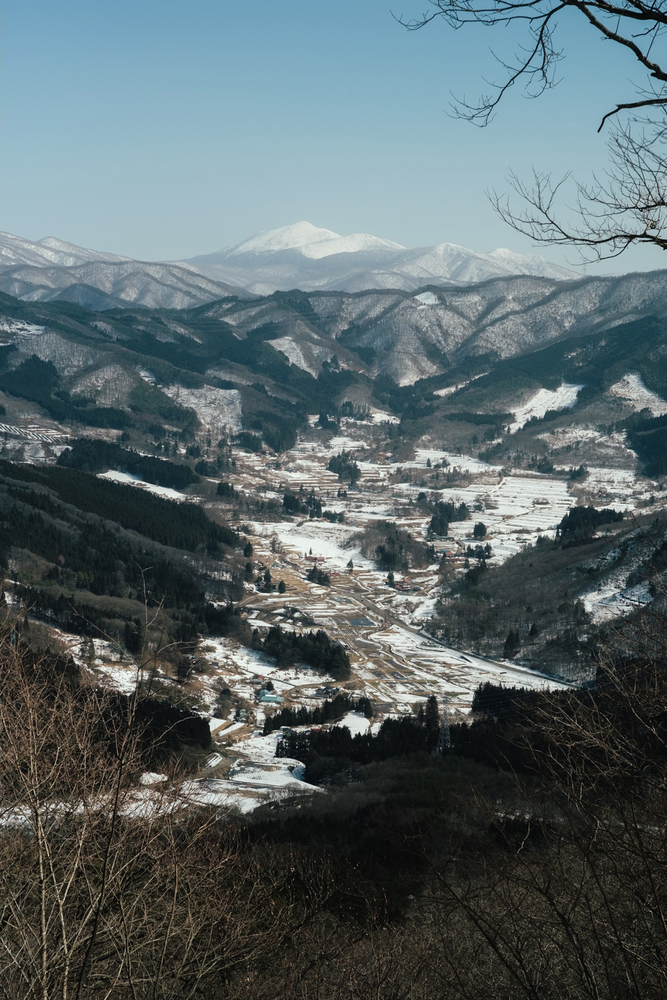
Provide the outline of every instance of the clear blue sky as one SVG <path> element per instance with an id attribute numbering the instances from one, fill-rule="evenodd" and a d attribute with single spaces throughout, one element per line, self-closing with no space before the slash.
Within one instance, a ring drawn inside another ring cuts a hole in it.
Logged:
<path id="1" fill-rule="evenodd" d="M 584 177 L 606 162 L 604 139 L 595 132 L 600 117 L 615 99 L 628 99 L 637 70 L 577 22 L 563 24 L 562 43 L 568 54 L 561 66 L 562 85 L 533 102 L 513 92 L 489 128 L 480 129 L 447 116 L 450 92 L 476 97 L 494 71 L 488 49 L 508 45 L 508 32 L 474 29 L 454 33 L 441 23 L 409 34 L 391 15 L 419 15 L 428 0 L 27 0 L 5 0 L 3 40 L 3 229 L 34 240 L 51 234 L 78 244 L 146 259 L 176 259 L 221 249 L 255 233 L 302 220 L 343 233 L 368 232 L 413 247 L 448 241 L 486 252 L 500 245 L 566 262 L 560 249 L 537 250 L 497 219 L 483 192 L 504 186 L 509 169 L 527 174 L 533 166 L 560 174 L 570 169 Z M 660 251 L 636 251 L 626 257 L 588 270 L 613 271 L 666 266 Z"/>

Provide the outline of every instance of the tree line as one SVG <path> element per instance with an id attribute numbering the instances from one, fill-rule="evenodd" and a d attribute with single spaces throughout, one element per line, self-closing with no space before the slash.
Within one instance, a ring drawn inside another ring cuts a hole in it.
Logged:
<path id="1" fill-rule="evenodd" d="M 416 716 L 385 719 L 376 735 L 370 733 L 353 735 L 347 726 L 335 726 L 328 729 L 286 734 L 279 740 L 276 749 L 276 756 L 298 759 L 306 765 L 305 780 L 317 784 L 328 784 L 339 774 L 347 775 L 353 765 L 365 765 L 411 754 L 432 753 L 437 750 L 440 730 L 439 711 L 436 698 L 432 695 Z"/>
<path id="2" fill-rule="evenodd" d="M 361 713 L 370 719 L 373 715 L 373 709 L 370 700 L 366 697 L 355 699 L 345 693 L 337 693 L 333 699 L 326 699 L 321 706 L 312 709 L 302 706 L 298 708 L 288 707 L 279 710 L 266 718 L 263 729 L 264 735 L 268 735 L 272 732 L 285 726 L 292 726 L 319 725 L 339 719 L 348 712 L 353 711 Z"/>
<path id="3" fill-rule="evenodd" d="M 437 501 L 428 528 L 428 535 L 444 537 L 448 535 L 450 523 L 467 520 L 470 516 L 470 511 L 464 501 L 457 505 L 450 501 Z"/>
<path id="4" fill-rule="evenodd" d="M 131 416 L 124 410 L 112 407 L 99 407 L 94 405 L 91 400 L 80 397 L 73 397 L 65 390 L 60 387 L 60 376 L 54 364 L 50 361 L 43 361 L 34 354 L 13 369 L 4 368 L 0 378 L 2 390 L 12 395 L 38 403 L 56 421 L 74 421 L 90 426 L 120 429 L 129 426 L 133 423 Z"/>
<path id="5" fill-rule="evenodd" d="M 324 630 L 300 634 L 296 632 L 286 631 L 276 624 L 270 628 L 265 638 L 260 637 L 258 630 L 254 630 L 252 638 L 252 646 L 275 658 L 277 666 L 282 667 L 290 666 L 301 662 L 313 667 L 317 671 L 328 674 L 338 680 L 347 680 L 350 675 L 350 660 L 345 650 L 339 642 L 332 641 Z"/>
<path id="6" fill-rule="evenodd" d="M 623 513 L 610 508 L 599 509 L 591 506 L 578 506 L 572 508 L 562 519 L 556 530 L 556 537 L 564 546 L 580 544 L 590 540 L 598 527 L 623 521 Z"/>
<path id="7" fill-rule="evenodd" d="M 73 441 L 58 457 L 57 464 L 63 467 L 94 473 L 111 469 L 132 474 L 150 483 L 179 490 L 199 481 L 198 475 L 187 465 L 140 454 L 116 444 L 97 439 L 84 438 Z"/>

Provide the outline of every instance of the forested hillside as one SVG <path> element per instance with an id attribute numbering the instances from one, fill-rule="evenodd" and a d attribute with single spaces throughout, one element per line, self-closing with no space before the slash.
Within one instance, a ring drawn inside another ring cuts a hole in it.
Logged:
<path id="1" fill-rule="evenodd" d="M 135 622 L 145 620 L 145 608 L 162 608 L 156 629 L 168 628 L 165 640 L 193 641 L 214 610 L 208 601 L 237 599 L 242 591 L 239 556 L 235 552 L 240 540 L 235 532 L 209 520 L 199 505 L 178 503 L 79 471 L 60 467 L 17 466 L 3 461 L 0 465 L 0 489 L 2 497 L 2 564 L 20 585 L 16 593 L 33 609 L 75 632 L 114 639 L 124 644 Z"/>
<path id="2" fill-rule="evenodd" d="M 589 997 L 657 1000 L 665 994 L 664 931 L 659 913 L 665 886 L 663 769 L 667 753 L 664 735 L 665 679 L 656 650 L 665 622 L 653 613 L 630 624 L 606 650 L 605 665 L 594 690 L 539 695 L 487 686 L 479 691 L 476 723 L 449 727 L 447 742 L 433 755 L 440 728 L 437 706 L 430 703 L 413 719 L 388 720 L 376 736 L 352 737 L 345 728 L 284 739 L 284 750 L 305 760 L 312 777 L 330 788 L 307 805 L 302 800 L 232 821 L 224 810 L 195 805 L 174 811 L 194 788 L 185 751 L 206 743 L 191 714 L 151 699 L 129 699 L 83 687 L 64 662 L 31 652 L 15 624 L 4 625 L 0 639 L 1 804 L 0 883 L 6 914 L 1 927 L 0 978 L 12 997 L 29 999 L 38 983 L 57 997 L 79 981 L 83 1000 L 98 1000 L 100 982 L 109 998 L 202 995 L 227 1000 L 266 1000 L 278 996 L 433 998 L 444 994 L 457 1000 L 540 996 L 540 1000 Z M 171 768 L 174 794 L 164 795 L 139 783 L 147 766 Z M 51 866 L 48 880 L 39 874 L 44 856 Z"/>

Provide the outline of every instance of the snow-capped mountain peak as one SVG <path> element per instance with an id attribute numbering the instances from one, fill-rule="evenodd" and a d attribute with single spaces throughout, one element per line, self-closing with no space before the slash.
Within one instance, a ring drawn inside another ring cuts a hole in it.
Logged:
<path id="1" fill-rule="evenodd" d="M 539 276 L 557 280 L 573 279 L 576 274 L 537 256 L 519 254 L 503 249 L 483 253 L 450 243 L 407 249 L 392 241 L 361 233 L 342 236 L 332 231 L 316 227 L 306 221 L 260 233 L 235 246 L 182 262 L 188 267 L 212 278 L 239 285 L 256 294 L 268 294 L 277 289 L 299 288 L 305 291 L 320 289 L 358 291 L 370 288 L 400 288 L 410 291 L 426 284 L 465 284 L 518 274 Z"/>
<path id="2" fill-rule="evenodd" d="M 310 223 L 305 221 L 268 231 L 263 231 L 225 251 L 219 251 L 229 257 L 240 256 L 246 254 L 263 254 L 292 249 L 301 249 L 312 244 L 341 239 L 340 235 L 330 230 L 316 227 Z"/>
<path id="3" fill-rule="evenodd" d="M 401 245 L 392 241 L 360 233 L 318 241 L 308 245 L 302 248 L 302 254 L 312 259 L 319 259 L 339 253 L 353 253 L 367 251 L 398 250 L 405 250 Z"/>
<path id="4" fill-rule="evenodd" d="M 374 251 L 381 252 L 405 250 L 400 244 L 367 234 L 359 233 L 343 236 L 330 230 L 317 227 L 306 221 L 268 231 L 261 232 L 234 246 L 214 253 L 193 258 L 191 262 L 219 264 L 228 261 L 230 265 L 255 266 L 262 257 L 267 260 L 275 255 L 290 251 L 311 260 L 319 260 L 332 255 Z"/>

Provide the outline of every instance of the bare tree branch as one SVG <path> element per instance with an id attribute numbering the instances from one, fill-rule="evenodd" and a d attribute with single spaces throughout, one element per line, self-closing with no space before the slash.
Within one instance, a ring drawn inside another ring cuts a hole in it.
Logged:
<path id="1" fill-rule="evenodd" d="M 505 79 L 492 85 L 495 93 L 482 95 L 476 104 L 460 98 L 453 106 L 454 115 L 482 126 L 488 125 L 508 90 L 523 80 L 525 96 L 535 97 L 556 85 L 555 68 L 562 55 L 554 43 L 558 14 L 570 14 L 591 27 L 598 36 L 632 55 L 647 77 L 635 100 L 619 100 L 601 119 L 598 132 L 612 119 L 617 122 L 608 139 L 611 166 L 601 181 L 594 176 L 592 184 L 575 184 L 574 201 L 569 210 L 557 203 L 565 181 L 554 183 L 548 174 L 534 170 L 532 186 L 511 175 L 511 185 L 525 205 L 516 210 L 508 197 L 494 192 L 489 197 L 503 220 L 538 243 L 571 246 L 583 251 L 584 260 L 616 257 L 633 244 L 647 244 L 667 250 L 667 218 L 664 211 L 667 194 L 667 65 L 663 62 L 664 48 L 655 56 L 656 44 L 667 28 L 667 0 L 524 0 L 431 0 L 432 9 L 417 19 L 400 21 L 408 30 L 418 30 L 440 17 L 456 30 L 476 24 L 486 28 L 514 27 L 528 35 L 528 44 L 520 40 L 513 64 L 497 59 L 506 72 Z M 576 225 L 566 221 L 573 213 L 579 218 Z"/>

